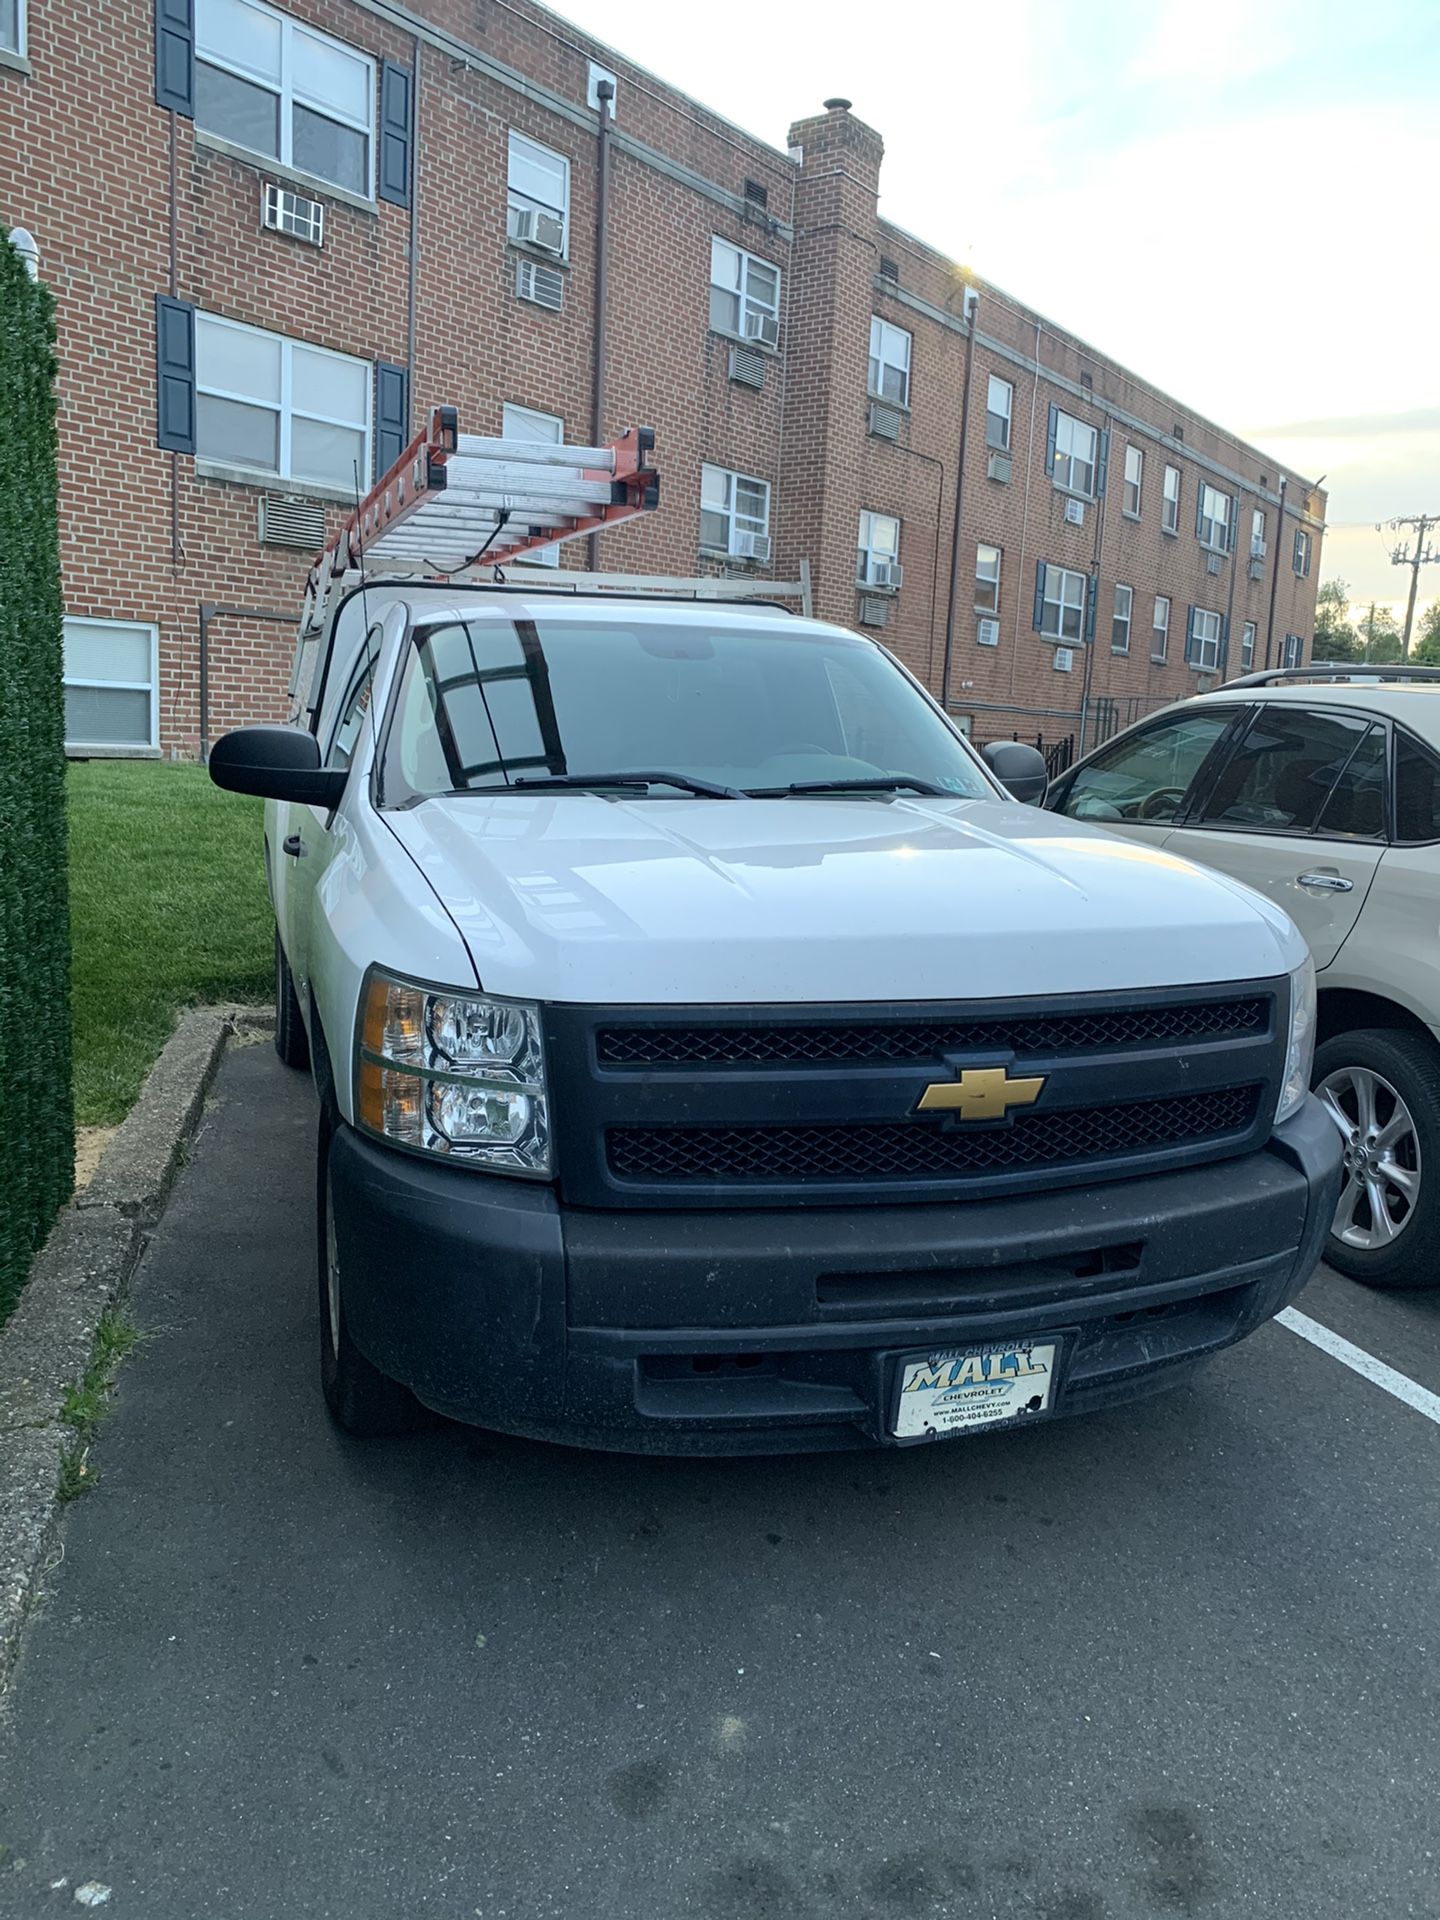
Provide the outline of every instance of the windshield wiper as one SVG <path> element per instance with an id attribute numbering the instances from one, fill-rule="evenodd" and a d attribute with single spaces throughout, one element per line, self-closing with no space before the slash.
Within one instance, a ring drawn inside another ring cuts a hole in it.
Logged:
<path id="1" fill-rule="evenodd" d="M 608 787 L 645 788 L 655 785 L 668 785 L 695 796 L 717 799 L 739 799 L 746 797 L 736 788 L 679 773 L 663 771 L 551 775 L 516 778 L 511 784 L 514 788 L 554 788 L 591 789 Z"/>
<path id="2" fill-rule="evenodd" d="M 956 797 L 947 790 L 923 779 L 905 776 L 877 777 L 795 782 L 782 786 L 746 790 L 750 797 L 778 797 L 832 793 L 882 793 L 900 791 L 912 791 L 929 796 Z"/>

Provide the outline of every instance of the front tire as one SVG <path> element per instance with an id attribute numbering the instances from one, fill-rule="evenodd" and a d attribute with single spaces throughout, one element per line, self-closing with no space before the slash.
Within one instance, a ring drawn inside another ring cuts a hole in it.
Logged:
<path id="1" fill-rule="evenodd" d="M 1432 1041 L 1405 1031 L 1361 1030 L 1336 1036 L 1317 1049 L 1312 1084 L 1345 1142 L 1345 1179 L 1325 1255 L 1331 1265 L 1362 1284 L 1381 1289 L 1410 1289 L 1437 1285 L 1436 1236 L 1440 1229 L 1440 1052 Z"/>
<path id="2" fill-rule="evenodd" d="M 275 1051 L 287 1068 L 304 1069 L 310 1067 L 310 1049 L 292 973 L 284 952 L 277 927 L 275 935 Z"/>
<path id="3" fill-rule="evenodd" d="M 408 1388 L 378 1370 L 351 1341 L 345 1322 L 329 1160 L 333 1121 L 322 1115 L 317 1166 L 317 1220 L 321 1389 L 331 1417 L 342 1430 L 356 1437 L 376 1437 L 409 1432 L 419 1423 L 420 1407 Z"/>

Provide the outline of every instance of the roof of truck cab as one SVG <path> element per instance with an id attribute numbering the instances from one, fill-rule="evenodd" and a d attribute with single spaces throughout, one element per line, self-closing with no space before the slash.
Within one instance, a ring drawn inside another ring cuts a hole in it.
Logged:
<path id="1" fill-rule="evenodd" d="M 410 591 L 396 595 L 408 601 L 414 617 L 428 625 L 437 621 L 474 619 L 480 612 L 528 619 L 542 625 L 547 621 L 612 626 L 644 624 L 712 627 L 737 622 L 770 624 L 787 635 L 810 637 L 840 637 L 876 646 L 871 637 L 844 626 L 796 614 L 781 601 L 701 601 L 650 594 L 625 595 L 615 592 L 572 594 L 549 589 L 526 591 L 523 587 L 481 588 L 458 595 L 452 585 L 410 582 Z"/>

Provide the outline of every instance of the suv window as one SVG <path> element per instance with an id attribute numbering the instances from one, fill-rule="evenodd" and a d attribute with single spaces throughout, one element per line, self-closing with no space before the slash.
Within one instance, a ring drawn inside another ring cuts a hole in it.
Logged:
<path id="1" fill-rule="evenodd" d="M 1440 841 L 1440 762 L 1411 737 L 1397 729 L 1396 739 L 1396 841 L 1402 843 Z"/>
<path id="2" fill-rule="evenodd" d="M 1325 803 L 1315 830 L 1319 836 L 1373 839 L 1383 836 L 1386 826 L 1386 729 L 1376 722 L 1364 735 Z"/>
<path id="3" fill-rule="evenodd" d="M 1196 824 L 1209 828 L 1222 827 L 1274 832 L 1307 832 L 1313 829 L 1323 806 L 1370 724 L 1356 715 L 1299 709 L 1275 701 L 1258 707 L 1244 736 L 1221 768 Z"/>
<path id="4" fill-rule="evenodd" d="M 1170 717 L 1141 732 L 1123 737 L 1078 770 L 1058 809 L 1070 817 L 1081 819 L 1168 822 L 1180 812 L 1188 788 L 1213 747 L 1236 717 L 1234 708 L 1210 708 Z"/>

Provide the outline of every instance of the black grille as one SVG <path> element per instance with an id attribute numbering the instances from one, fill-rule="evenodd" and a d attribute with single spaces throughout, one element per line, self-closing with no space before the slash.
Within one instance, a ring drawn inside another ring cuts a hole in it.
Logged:
<path id="1" fill-rule="evenodd" d="M 1170 1145 L 1190 1145 L 1244 1130 L 1254 1122 L 1259 1088 L 1248 1086 L 1108 1107 L 1065 1110 L 1023 1118 L 1010 1125 L 981 1130 L 925 1120 L 837 1125 L 642 1128 L 617 1126 L 607 1130 L 608 1163 L 617 1178 L 652 1181 L 733 1181 L 772 1184 L 862 1180 L 868 1183 L 995 1173 L 1096 1160 L 1112 1155 Z"/>
<path id="2" fill-rule="evenodd" d="M 859 1022 L 759 1026 L 711 1025 L 606 1028 L 597 1033 L 598 1057 L 603 1066 L 644 1068 L 673 1065 L 774 1065 L 927 1061 L 955 1051 L 1007 1051 L 1022 1055 L 1191 1043 L 1264 1033 L 1268 1022 L 1268 1002 L 1263 996 L 1132 1008 L 955 1021 Z"/>

